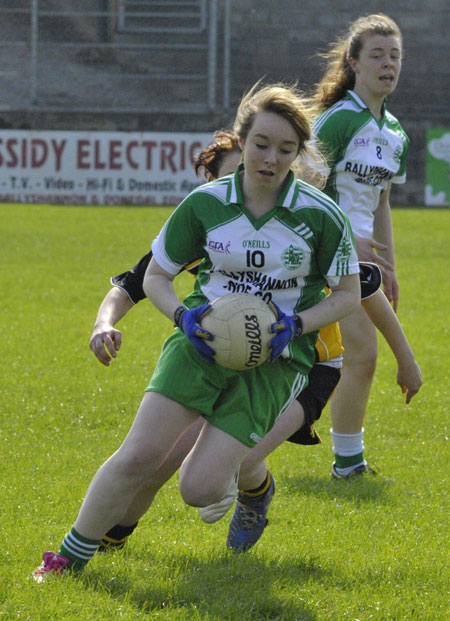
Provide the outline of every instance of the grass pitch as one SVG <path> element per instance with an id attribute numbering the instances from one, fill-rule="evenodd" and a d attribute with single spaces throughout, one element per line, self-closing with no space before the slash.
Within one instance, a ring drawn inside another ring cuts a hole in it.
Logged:
<path id="1" fill-rule="evenodd" d="M 238 556 L 225 549 L 228 516 L 213 527 L 202 524 L 195 509 L 182 504 L 175 476 L 162 490 L 123 553 L 95 558 L 79 579 L 51 580 L 40 587 L 28 578 L 45 550 L 56 549 L 74 520 L 90 479 L 105 458 L 116 449 L 131 423 L 163 342 L 173 327 L 144 300 L 119 325 L 125 338 L 119 356 L 108 369 L 100 365 L 87 347 L 97 308 L 109 287 L 108 277 L 129 268 L 147 249 L 171 211 L 167 208 L 109 208 L 2 205 L 0 243 L 2 262 L 1 280 L 0 433 L 2 502 L 0 564 L 0 617 L 6 619 L 162 619 L 411 620 L 443 620 L 448 614 L 449 569 L 448 324 L 448 293 L 446 287 L 449 259 L 450 210 L 393 210 L 401 298 L 398 313 L 423 372 L 425 386 L 407 407 L 396 384 L 395 360 L 380 338 L 380 357 L 366 424 L 366 455 L 380 475 L 349 481 L 332 481 L 329 473 L 332 460 L 328 411 L 317 425 L 324 444 L 302 448 L 286 443 L 268 459 L 277 482 L 277 493 L 269 513 L 270 524 L 256 548 Z M 177 280 L 180 294 L 189 290 L 192 276 L 184 275 Z"/>

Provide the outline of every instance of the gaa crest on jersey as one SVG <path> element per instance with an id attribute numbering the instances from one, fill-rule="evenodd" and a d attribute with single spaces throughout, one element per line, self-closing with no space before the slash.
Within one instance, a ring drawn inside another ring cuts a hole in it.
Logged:
<path id="1" fill-rule="evenodd" d="M 303 262 L 305 257 L 305 253 L 303 249 L 297 246 L 291 244 L 284 250 L 281 256 L 281 260 L 285 268 L 291 270 L 297 269 Z"/>

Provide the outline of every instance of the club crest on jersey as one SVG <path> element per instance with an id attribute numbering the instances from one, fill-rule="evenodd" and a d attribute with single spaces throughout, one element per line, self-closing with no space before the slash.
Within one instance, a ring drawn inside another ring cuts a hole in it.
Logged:
<path id="1" fill-rule="evenodd" d="M 347 240 L 343 239 L 340 243 L 337 250 L 336 257 L 338 261 L 345 260 L 346 260 L 350 257 L 352 249 L 352 244 L 350 240 Z"/>
<path id="2" fill-rule="evenodd" d="M 223 242 L 210 240 L 208 243 L 208 249 L 215 252 L 228 255 L 231 254 L 230 251 L 231 242 L 229 241 L 224 244 Z"/>
<path id="3" fill-rule="evenodd" d="M 398 163 L 401 161 L 402 151 L 402 147 L 399 145 L 397 145 L 394 151 L 393 158 L 396 163 Z"/>
<path id="4" fill-rule="evenodd" d="M 281 260 L 283 264 L 287 269 L 292 270 L 297 269 L 303 262 L 305 257 L 305 253 L 303 249 L 299 247 L 295 246 L 291 244 L 283 252 L 281 256 Z"/>

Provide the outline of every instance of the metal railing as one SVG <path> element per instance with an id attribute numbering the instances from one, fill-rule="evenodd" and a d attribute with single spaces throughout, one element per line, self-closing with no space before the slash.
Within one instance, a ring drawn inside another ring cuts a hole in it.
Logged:
<path id="1" fill-rule="evenodd" d="M 207 25 L 207 7 L 206 0 L 167 0 L 163 2 L 154 0 L 118 0 L 118 28 L 120 32 L 141 32 L 154 33 L 158 32 L 175 33 L 199 33 L 204 31 Z"/>
<path id="2" fill-rule="evenodd" d="M 230 107 L 230 0 L 168 0 L 162 2 L 144 0 L 3 0 L 0 10 L 0 110 L 25 110 L 83 112 L 206 112 Z"/>

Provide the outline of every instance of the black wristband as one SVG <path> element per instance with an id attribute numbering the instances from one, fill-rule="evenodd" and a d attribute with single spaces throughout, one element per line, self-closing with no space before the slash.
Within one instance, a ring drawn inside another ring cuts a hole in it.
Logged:
<path id="1" fill-rule="evenodd" d="M 295 314 L 294 316 L 293 314 L 293 318 L 297 327 L 297 332 L 296 336 L 300 336 L 303 332 L 303 324 L 302 320 L 300 316 Z"/>
<path id="2" fill-rule="evenodd" d="M 174 315 L 174 322 L 175 326 L 180 327 L 180 322 L 182 314 L 187 310 L 186 307 L 182 306 L 180 306 L 175 310 Z"/>

